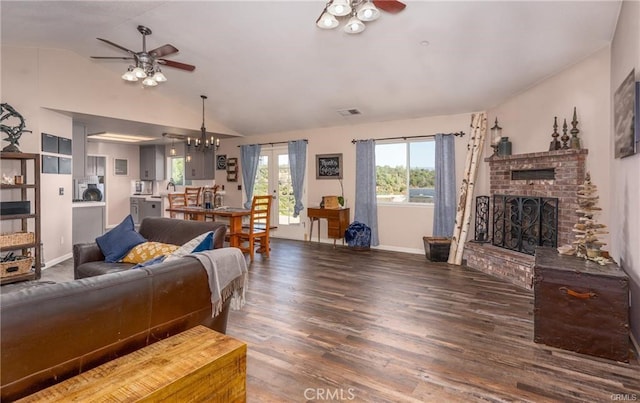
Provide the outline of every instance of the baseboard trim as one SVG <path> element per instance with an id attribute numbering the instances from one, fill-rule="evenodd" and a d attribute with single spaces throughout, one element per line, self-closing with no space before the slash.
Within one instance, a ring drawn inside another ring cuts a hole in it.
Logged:
<path id="1" fill-rule="evenodd" d="M 383 245 L 379 245 L 375 247 L 372 247 L 372 249 L 376 249 L 389 251 L 406 253 L 415 254 L 423 254 L 425 253 L 424 249 L 419 249 L 407 248 L 392 246 Z"/>
<path id="2" fill-rule="evenodd" d="M 42 269 L 45 270 L 49 267 L 53 266 L 64 261 L 73 257 L 73 253 L 68 253 L 70 254 L 63 255 L 54 259 L 45 262 L 46 265 Z"/>

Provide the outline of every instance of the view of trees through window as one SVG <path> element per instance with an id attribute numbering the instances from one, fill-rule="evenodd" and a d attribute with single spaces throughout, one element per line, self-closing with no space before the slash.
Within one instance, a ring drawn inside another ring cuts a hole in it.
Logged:
<path id="1" fill-rule="evenodd" d="M 296 224 L 300 222 L 300 216 L 293 218 L 293 209 L 295 202 L 291 180 L 288 156 L 287 154 L 278 154 L 277 176 L 278 198 L 278 225 Z M 267 195 L 271 194 L 269 187 L 269 155 L 261 155 L 259 161 L 254 188 L 254 195 Z"/>
<path id="2" fill-rule="evenodd" d="M 185 165 L 184 157 L 173 157 L 170 159 L 171 163 L 171 173 L 170 178 L 172 178 L 175 185 L 184 185 L 184 176 L 185 168 L 184 163 Z"/>
<path id="3" fill-rule="evenodd" d="M 435 192 L 435 141 L 423 141 L 386 143 L 376 144 L 375 153 L 376 158 L 377 196 L 379 202 L 396 203 L 433 203 Z"/>

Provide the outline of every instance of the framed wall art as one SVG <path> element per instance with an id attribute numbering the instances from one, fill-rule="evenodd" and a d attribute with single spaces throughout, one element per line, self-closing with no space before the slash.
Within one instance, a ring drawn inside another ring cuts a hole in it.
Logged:
<path id="1" fill-rule="evenodd" d="M 226 155 L 217 155 L 216 158 L 216 170 L 226 170 L 227 166 L 227 159 Z"/>
<path id="2" fill-rule="evenodd" d="M 115 158 L 114 161 L 114 175 L 119 176 L 127 176 L 128 174 L 128 161 L 127 159 L 123 159 Z"/>
<path id="3" fill-rule="evenodd" d="M 635 68 L 627 76 L 614 93 L 614 158 L 622 158 L 633 155 L 637 152 L 636 146 L 637 144 L 634 125 L 636 127 L 634 115 L 636 110 L 636 101 Z"/>
<path id="4" fill-rule="evenodd" d="M 342 179 L 343 174 L 342 171 L 343 166 L 342 161 L 342 153 L 337 154 L 316 154 L 316 179 Z"/>

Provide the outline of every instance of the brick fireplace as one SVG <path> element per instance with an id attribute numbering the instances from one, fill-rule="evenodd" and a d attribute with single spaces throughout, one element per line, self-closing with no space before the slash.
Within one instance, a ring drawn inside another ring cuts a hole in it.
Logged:
<path id="1" fill-rule="evenodd" d="M 576 221 L 577 197 L 578 186 L 583 182 L 586 172 L 585 164 L 588 150 L 584 149 L 578 150 L 562 150 L 505 156 L 492 156 L 485 159 L 490 168 L 490 194 L 492 203 L 494 195 L 503 195 L 557 198 L 557 246 L 569 244 L 573 239 L 572 228 Z M 534 256 L 502 248 L 486 243 L 471 242 L 466 242 L 464 256 L 467 266 L 507 280 L 523 288 L 530 289 L 532 285 Z M 490 206 L 490 212 L 494 206 Z M 492 216 L 488 223 L 492 222 Z"/>

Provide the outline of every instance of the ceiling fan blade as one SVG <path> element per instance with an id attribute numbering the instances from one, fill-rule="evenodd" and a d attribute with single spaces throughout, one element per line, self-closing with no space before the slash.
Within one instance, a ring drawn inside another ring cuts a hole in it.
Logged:
<path id="1" fill-rule="evenodd" d="M 175 46 L 168 44 L 166 44 L 162 46 L 152 50 L 148 52 L 148 53 L 154 57 L 161 57 L 172 54 L 178 52 L 178 49 L 174 47 Z"/>
<path id="2" fill-rule="evenodd" d="M 195 66 L 188 64 L 178 62 L 164 59 L 156 59 L 156 60 L 159 64 L 164 65 L 175 68 L 191 71 L 195 70 Z"/>
<path id="3" fill-rule="evenodd" d="M 407 5 L 397 0 L 373 0 L 374 5 L 378 8 L 386 12 L 393 14 L 397 13 L 405 9 L 406 6 Z"/>
<path id="4" fill-rule="evenodd" d="M 93 59 L 109 59 L 128 60 L 135 60 L 135 58 L 133 57 L 109 57 L 93 56 L 89 56 Z"/>
<path id="5" fill-rule="evenodd" d="M 122 46 L 105 39 L 101 38 L 95 38 L 97 39 L 111 45 L 127 52 L 133 55 L 136 53 Z"/>

